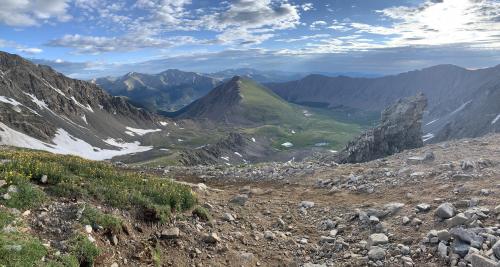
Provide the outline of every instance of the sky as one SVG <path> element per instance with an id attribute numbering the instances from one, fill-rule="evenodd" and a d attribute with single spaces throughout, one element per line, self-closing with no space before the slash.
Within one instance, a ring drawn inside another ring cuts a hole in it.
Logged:
<path id="1" fill-rule="evenodd" d="M 214 72 L 231 68 L 253 68 L 261 70 L 277 70 L 295 72 L 353 72 L 379 74 L 390 74 L 442 64 L 454 64 L 473 69 L 500 65 L 500 0 L 262 0 L 229 0 L 225 1 L 205 0 L 0 0 L 0 50 L 18 54 L 39 63 L 46 64 L 71 77 L 88 78 L 110 75 L 120 75 L 130 71 L 156 73 L 172 68 L 202 72 Z"/>

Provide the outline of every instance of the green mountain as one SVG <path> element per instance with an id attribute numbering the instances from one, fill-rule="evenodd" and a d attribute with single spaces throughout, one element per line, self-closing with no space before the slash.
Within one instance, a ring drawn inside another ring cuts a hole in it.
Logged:
<path id="1" fill-rule="evenodd" d="M 206 121 L 230 128 L 234 128 L 241 132 L 258 137 L 264 137 L 269 140 L 275 148 L 282 149 L 313 147 L 325 147 L 338 149 L 348 141 L 352 136 L 360 131 L 360 126 L 352 124 L 338 122 L 331 114 L 321 113 L 312 108 L 307 108 L 287 102 L 267 88 L 249 79 L 237 76 L 215 88 L 208 94 L 182 109 L 175 115 L 179 119 L 190 119 L 198 121 Z"/>

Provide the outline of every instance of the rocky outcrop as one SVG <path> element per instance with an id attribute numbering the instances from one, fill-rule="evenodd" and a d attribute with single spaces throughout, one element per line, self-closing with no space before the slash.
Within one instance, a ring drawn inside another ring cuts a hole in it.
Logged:
<path id="1" fill-rule="evenodd" d="M 422 93 L 415 96 L 399 100 L 394 104 L 383 111 L 380 124 L 376 127 L 367 131 L 353 141 L 349 142 L 345 149 L 339 155 L 337 162 L 342 163 L 356 163 L 365 162 L 390 155 L 401 151 L 407 149 L 417 148 L 423 146 L 421 125 L 424 110 L 427 105 L 427 99 Z"/>

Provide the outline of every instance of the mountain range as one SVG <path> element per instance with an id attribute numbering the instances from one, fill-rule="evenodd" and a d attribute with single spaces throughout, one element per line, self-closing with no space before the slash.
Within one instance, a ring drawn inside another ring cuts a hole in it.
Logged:
<path id="1" fill-rule="evenodd" d="M 340 149 L 355 135 L 376 121 L 365 114 L 375 114 L 397 99 L 423 92 L 427 97 L 429 105 L 424 117 L 424 141 L 433 142 L 457 138 L 481 136 L 490 132 L 499 132 L 500 126 L 500 66 L 478 70 L 469 70 L 451 65 L 442 65 L 395 75 L 375 78 L 331 77 L 320 75 L 310 75 L 294 81 L 262 84 L 244 75 L 226 78 L 231 72 L 218 76 L 171 70 L 154 75 L 131 73 L 119 78 L 102 78 L 88 82 L 69 78 L 47 66 L 34 64 L 16 55 L 0 52 L 0 144 L 45 150 L 58 153 L 79 155 L 90 159 L 114 159 L 156 163 L 173 163 L 183 159 L 191 164 L 204 161 L 203 157 L 208 156 L 211 162 L 220 161 L 227 164 L 242 163 L 266 160 L 288 160 L 293 157 L 302 158 L 318 150 L 327 151 Z M 202 148 L 199 153 L 191 154 L 186 152 Z M 358 112 L 363 115 L 363 120 L 357 120 Z M 99 85 L 107 88 L 107 93 Z"/>
<path id="2" fill-rule="evenodd" d="M 116 96 L 123 96 L 128 98 L 131 103 L 144 108 L 152 112 L 159 112 L 164 111 L 168 112 L 177 110 L 206 94 L 222 80 L 201 74 L 170 69 L 157 74 L 147 74 L 132 72 L 120 77 L 109 77 L 94 79 L 92 82 L 103 88 L 109 93 Z"/>
<path id="3" fill-rule="evenodd" d="M 497 117 L 500 113 L 500 66 L 476 70 L 470 70 L 452 65 L 440 65 L 432 67 L 390 76 L 374 78 L 329 77 L 321 75 L 311 75 L 299 80 L 282 83 L 269 83 L 265 85 L 283 98 L 291 102 L 307 105 L 326 107 L 332 109 L 343 107 L 348 107 L 366 111 L 380 111 L 386 106 L 398 99 L 414 95 L 420 91 L 428 97 L 429 103 L 424 119 L 425 141 L 434 142 L 456 138 L 481 136 L 487 133 L 500 131 L 500 126 Z"/>
<path id="4" fill-rule="evenodd" d="M 105 159 L 125 154 L 148 151 L 153 147 L 140 144 L 141 137 L 147 133 L 158 131 L 167 124 L 167 120 L 131 105 L 123 98 L 111 96 L 92 83 L 68 78 L 47 66 L 36 65 L 16 55 L 0 52 L 0 132 L 1 144 L 44 150 L 65 154 L 74 154 L 93 159 Z"/>

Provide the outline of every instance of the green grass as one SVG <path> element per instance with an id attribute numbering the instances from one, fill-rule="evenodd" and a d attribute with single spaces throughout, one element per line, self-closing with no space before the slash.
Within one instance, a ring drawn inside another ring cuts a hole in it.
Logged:
<path id="1" fill-rule="evenodd" d="M 155 267 L 160 267 L 161 265 L 162 258 L 161 257 L 161 252 L 160 248 L 156 247 L 157 248 L 152 249 L 152 256 L 153 262 Z"/>
<path id="2" fill-rule="evenodd" d="M 105 231 L 110 232 L 114 234 L 119 234 L 122 230 L 122 226 L 123 222 L 120 218 L 104 213 L 99 210 L 88 205 L 86 205 L 83 212 L 80 220 L 83 225 L 98 225 L 104 228 Z"/>
<path id="3" fill-rule="evenodd" d="M 259 126 L 251 127 L 247 127 L 244 132 L 258 136 L 263 136 L 273 140 L 273 147 L 282 150 L 287 150 L 280 145 L 286 142 L 290 142 L 295 146 L 291 149 L 313 147 L 318 143 L 329 143 L 325 148 L 339 149 L 344 145 L 355 135 L 361 132 L 361 128 L 358 124 L 338 122 L 330 113 L 322 112 L 293 104 L 287 102 L 269 90 L 249 80 L 243 80 L 242 93 L 243 97 L 242 104 L 246 109 L 245 115 L 247 119 L 257 122 Z M 306 110 L 312 115 L 306 117 L 303 112 Z"/>
<path id="4" fill-rule="evenodd" d="M 81 266 L 93 266 L 96 257 L 100 255 L 100 251 L 93 243 L 89 241 L 87 237 L 79 234 L 72 238 L 69 243 L 70 248 L 69 252 L 77 259 Z"/>
<path id="5" fill-rule="evenodd" d="M 9 192 L 11 199 L 1 199 L 0 202 L 6 206 L 11 208 L 15 208 L 23 210 L 37 208 L 45 201 L 46 197 L 45 193 L 43 191 L 36 187 L 28 181 L 24 179 L 16 179 L 10 183 L 17 188 L 17 192 Z M 2 188 L 0 191 L 2 194 L 7 192 L 7 188 Z"/>
<path id="6" fill-rule="evenodd" d="M 14 184 L 19 188 L 19 193 L 12 193 L 12 199 L 2 202 L 8 206 L 23 209 L 32 208 L 42 203 L 44 196 L 42 191 L 32 184 L 38 183 L 41 176 L 47 174 L 49 184 L 43 186 L 49 195 L 60 197 L 69 197 L 96 201 L 114 207 L 139 211 L 148 210 L 159 213 L 152 217 L 165 223 L 171 212 L 180 212 L 191 209 L 197 202 L 197 198 L 189 187 L 172 181 L 148 175 L 116 169 L 111 164 L 87 160 L 78 157 L 57 155 L 46 152 L 23 150 L 0 150 L 0 159 L 6 159 L 10 161 L 0 166 L 0 173 L 9 184 Z"/>
<path id="7" fill-rule="evenodd" d="M 212 219 L 212 217 L 207 209 L 203 207 L 199 206 L 197 206 L 192 212 L 193 215 L 196 216 L 202 220 L 207 221 L 211 221 Z"/>
<path id="8" fill-rule="evenodd" d="M 15 267 L 34 266 L 40 266 L 36 263 L 39 263 L 43 257 L 47 255 L 47 249 L 42 244 L 38 238 L 33 237 L 28 233 L 17 231 L 10 232 L 0 231 L 0 266 L 11 266 Z M 2 230 L 5 226 L 10 225 L 14 227 L 23 226 L 18 223 L 14 224 L 16 215 L 5 209 L 0 209 L 0 227 Z"/>

